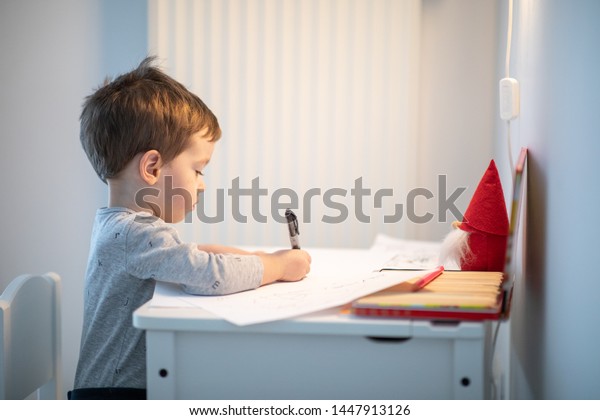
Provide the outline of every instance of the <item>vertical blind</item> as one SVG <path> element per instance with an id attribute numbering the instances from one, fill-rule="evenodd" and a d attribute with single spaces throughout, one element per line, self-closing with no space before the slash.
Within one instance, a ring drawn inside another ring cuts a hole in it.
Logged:
<path id="1" fill-rule="evenodd" d="M 378 231 L 402 237 L 407 231 L 406 197 L 409 186 L 414 185 L 418 114 L 420 0 L 149 0 L 149 48 L 165 70 L 199 96 L 218 117 L 224 133 L 205 172 L 206 190 L 203 194 L 203 205 L 178 227 L 185 239 L 206 243 L 215 242 L 233 245 L 288 246 L 287 230 L 279 218 L 287 203 L 299 216 L 302 246 L 368 247 Z"/>

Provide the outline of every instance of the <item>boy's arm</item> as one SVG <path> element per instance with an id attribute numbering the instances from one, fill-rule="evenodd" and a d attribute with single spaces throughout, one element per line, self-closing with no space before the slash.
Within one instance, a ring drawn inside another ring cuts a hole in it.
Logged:
<path id="1" fill-rule="evenodd" d="M 214 245 L 198 245 L 199 250 L 215 254 L 228 254 L 255 255 L 260 258 L 264 269 L 261 285 L 265 285 L 279 280 L 286 281 L 298 281 L 305 277 L 310 270 L 311 257 L 307 252 L 300 250 L 283 250 L 272 253 L 258 252 L 250 252 L 236 248 L 220 245 Z"/>
<path id="2" fill-rule="evenodd" d="M 307 252 L 299 249 L 294 249 L 290 250 L 283 250 L 272 253 L 257 253 L 263 264 L 264 270 L 261 285 L 265 285 L 277 281 L 296 281 L 300 280 L 306 276 L 310 270 L 311 257 Z"/>
<path id="3" fill-rule="evenodd" d="M 205 252 L 216 254 L 232 254 L 247 255 L 251 255 L 255 253 L 249 252 L 238 248 L 221 245 L 215 244 L 206 244 L 204 245 L 198 245 L 198 249 Z"/>

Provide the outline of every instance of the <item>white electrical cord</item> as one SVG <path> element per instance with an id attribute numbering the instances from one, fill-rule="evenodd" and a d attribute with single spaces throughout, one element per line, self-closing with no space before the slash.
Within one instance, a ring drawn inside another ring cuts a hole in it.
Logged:
<path id="1" fill-rule="evenodd" d="M 510 120 L 508 120 L 507 123 L 507 140 L 508 156 L 510 167 L 511 173 L 511 177 L 514 178 L 515 172 L 513 158 L 511 139 L 511 131 Z"/>
<path id="2" fill-rule="evenodd" d="M 512 34 L 513 7 L 513 0 L 509 0 L 508 7 L 508 17 L 507 40 L 506 50 L 505 65 L 505 77 L 508 78 L 510 77 L 509 72 L 510 74 L 510 56 L 511 52 Z"/>
<path id="3" fill-rule="evenodd" d="M 498 388 L 494 379 L 494 361 L 496 345 L 500 327 L 501 322 L 502 321 L 498 320 L 495 327 L 491 346 L 490 367 L 489 373 L 490 371 L 491 391 L 491 399 L 498 399 L 499 397 Z"/>
<path id="4" fill-rule="evenodd" d="M 508 78 L 510 77 L 510 64 L 511 48 L 512 40 L 513 6 L 513 0 L 508 0 L 508 14 L 507 37 L 506 51 L 505 64 L 505 77 Z M 511 132 L 510 119 L 507 122 L 507 142 L 509 162 L 511 171 L 511 176 L 514 176 L 514 166 L 512 150 L 511 139 Z"/>

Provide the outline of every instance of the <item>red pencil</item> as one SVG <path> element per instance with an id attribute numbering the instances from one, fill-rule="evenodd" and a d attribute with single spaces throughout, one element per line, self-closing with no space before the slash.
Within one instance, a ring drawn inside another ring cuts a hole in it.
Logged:
<path id="1" fill-rule="evenodd" d="M 430 283 L 444 272 L 444 266 L 440 266 L 430 273 L 420 278 L 413 286 L 412 291 L 417 291 L 421 289 Z"/>

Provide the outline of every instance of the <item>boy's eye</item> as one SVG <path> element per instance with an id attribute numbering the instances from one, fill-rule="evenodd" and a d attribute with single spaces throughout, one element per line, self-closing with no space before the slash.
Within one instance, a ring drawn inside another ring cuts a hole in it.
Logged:
<path id="1" fill-rule="evenodd" d="M 201 176 L 204 176 L 203 172 L 199 171 L 196 171 L 196 175 L 199 176 L 197 175 Z"/>

